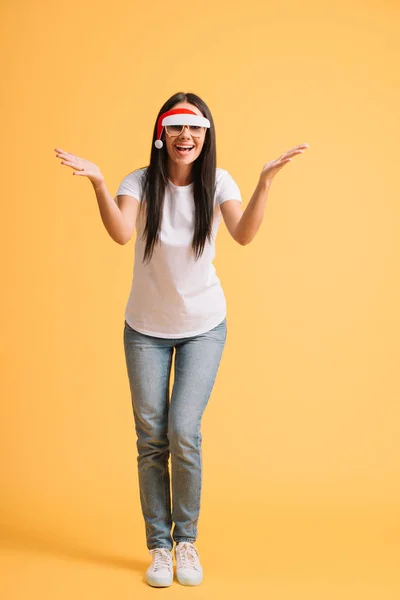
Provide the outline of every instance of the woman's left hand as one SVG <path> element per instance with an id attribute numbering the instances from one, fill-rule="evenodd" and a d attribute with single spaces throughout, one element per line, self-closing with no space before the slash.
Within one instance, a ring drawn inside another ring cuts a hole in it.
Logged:
<path id="1" fill-rule="evenodd" d="M 292 161 L 292 159 L 295 155 L 303 153 L 305 149 L 309 148 L 308 144 L 301 144 L 297 146 L 286 152 L 277 159 L 267 162 L 264 166 L 260 175 L 260 181 L 265 182 L 271 181 L 276 174 L 283 166 Z"/>

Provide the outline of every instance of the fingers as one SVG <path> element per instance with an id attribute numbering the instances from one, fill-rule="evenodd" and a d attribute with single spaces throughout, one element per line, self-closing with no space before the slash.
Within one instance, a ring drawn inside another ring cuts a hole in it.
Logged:
<path id="1" fill-rule="evenodd" d="M 309 148 L 309 145 L 307 144 L 300 144 L 296 146 L 287 151 L 287 153 L 288 153 L 295 151 L 302 150 Z"/>
<path id="2" fill-rule="evenodd" d="M 72 168 L 79 171 L 84 171 L 84 166 L 78 164 L 77 161 L 64 160 L 60 162 L 62 165 L 71 167 Z"/>
<path id="3" fill-rule="evenodd" d="M 74 175 L 76 170 L 81 172 L 78 174 L 83 174 L 85 167 L 81 165 L 82 159 L 75 155 L 70 153 L 66 152 L 59 148 L 54 148 L 57 158 L 62 158 L 61 165 L 68 166 L 74 169 Z"/>
<path id="4" fill-rule="evenodd" d="M 81 158 L 76 155 L 62 150 L 62 149 L 57 148 L 53 150 L 57 153 L 57 157 L 62 158 L 66 158 L 71 160 L 76 159 L 74 160 L 79 160 L 79 158 Z"/>
<path id="5" fill-rule="evenodd" d="M 79 170 L 83 170 L 83 167 L 78 166 L 77 164 L 69 161 L 62 161 L 61 164 L 67 166 L 69 166 L 75 169 Z"/>
<path id="6" fill-rule="evenodd" d="M 65 156 L 73 156 L 72 154 L 68 153 L 67 152 L 62 150 L 63 149 L 56 148 L 55 150 L 56 154 L 62 156 L 60 155 Z"/>
<path id="7" fill-rule="evenodd" d="M 291 156 L 290 157 L 294 156 L 298 154 L 301 154 L 305 151 L 303 150 L 299 150 L 295 151 L 292 151 L 288 153 L 287 152 L 287 156 Z"/>
<path id="8" fill-rule="evenodd" d="M 297 146 L 286 152 L 282 155 L 281 154 L 280 160 L 284 160 L 288 158 L 288 157 L 292 157 L 298 154 L 302 154 L 306 148 L 307 149 L 309 147 L 308 144 L 301 144 Z"/>
<path id="9" fill-rule="evenodd" d="M 300 150 L 302 151 L 310 147 L 309 146 L 309 145 L 305 143 L 306 144 L 300 144 L 290 149 L 288 152 L 296 151 Z"/>

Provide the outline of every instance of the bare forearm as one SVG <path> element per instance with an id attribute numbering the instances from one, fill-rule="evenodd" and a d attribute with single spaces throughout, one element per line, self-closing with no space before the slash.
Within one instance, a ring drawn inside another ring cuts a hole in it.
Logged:
<path id="1" fill-rule="evenodd" d="M 119 208 L 114 199 L 109 192 L 104 181 L 100 183 L 92 183 L 95 192 L 101 217 L 106 230 L 114 241 L 123 245 L 126 238 L 126 224 Z"/>
<path id="2" fill-rule="evenodd" d="M 266 203 L 271 182 L 270 180 L 265 181 L 259 180 L 254 192 L 237 226 L 236 233 L 236 237 L 240 242 L 243 245 L 250 243 L 256 234 L 263 220 Z"/>

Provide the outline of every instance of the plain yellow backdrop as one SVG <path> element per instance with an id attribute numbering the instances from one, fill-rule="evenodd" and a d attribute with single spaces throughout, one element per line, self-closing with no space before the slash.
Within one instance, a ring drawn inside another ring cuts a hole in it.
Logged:
<path id="1" fill-rule="evenodd" d="M 55 146 L 98 163 L 113 195 L 125 174 L 148 163 L 153 126 L 160 106 L 176 91 L 193 91 L 207 102 L 215 119 L 218 166 L 228 170 L 240 186 L 245 209 L 264 164 L 301 142 L 310 147 L 278 173 L 271 187 L 262 226 L 250 246 L 236 245 L 221 221 L 215 265 L 228 301 L 228 339 L 216 383 L 203 419 L 203 485 L 198 544 L 205 574 L 204 584 L 190 592 L 175 582 L 166 595 L 193 593 L 198 598 L 332 599 L 399 598 L 400 505 L 399 380 L 399 95 L 398 2 L 239 2 L 165 3 L 159 2 L 71 2 L 65 3 L 44 1 L 3 3 L 2 12 L 2 264 L 1 357 L 2 361 L 0 533 L 0 595 L 2 600 L 144 598 L 153 591 L 142 579 L 149 562 L 138 492 L 135 433 L 123 347 L 124 311 L 131 283 L 135 235 L 126 247 L 114 243 L 103 226 L 91 184 L 55 159 Z"/>

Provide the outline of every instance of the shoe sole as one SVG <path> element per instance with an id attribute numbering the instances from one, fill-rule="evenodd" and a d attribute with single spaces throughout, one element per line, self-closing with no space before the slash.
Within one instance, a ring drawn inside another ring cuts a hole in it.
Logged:
<path id="1" fill-rule="evenodd" d="M 182 577 L 178 577 L 178 574 L 177 576 L 177 580 L 181 585 L 192 586 L 196 586 L 201 584 L 203 580 L 203 579 L 202 575 L 199 579 L 187 579 Z"/>
<path id="2" fill-rule="evenodd" d="M 166 580 L 154 580 L 147 576 L 146 577 L 146 581 L 150 586 L 155 587 L 167 587 L 171 586 L 173 582 L 173 578 Z"/>

